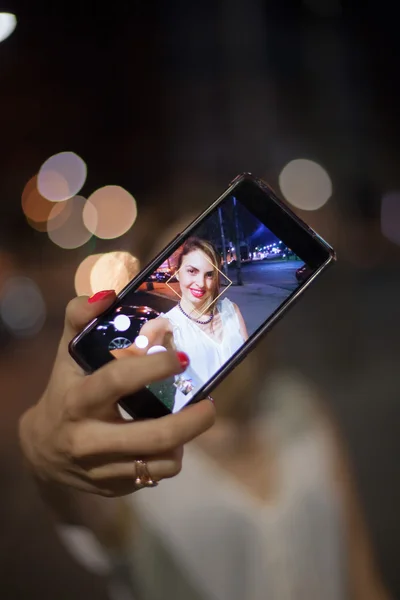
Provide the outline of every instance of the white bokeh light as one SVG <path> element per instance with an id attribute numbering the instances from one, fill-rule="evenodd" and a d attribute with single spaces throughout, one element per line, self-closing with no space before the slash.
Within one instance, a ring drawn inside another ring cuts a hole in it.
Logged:
<path id="1" fill-rule="evenodd" d="M 134 343 L 136 346 L 137 347 L 141 349 L 145 349 L 149 344 L 149 340 L 148 340 L 147 336 L 143 335 L 139 335 L 135 338 Z"/>
<path id="2" fill-rule="evenodd" d="M 123 314 L 116 316 L 113 323 L 115 328 L 119 331 L 124 331 L 128 330 L 131 324 L 129 317 L 126 315 L 121 315 Z"/>
<path id="3" fill-rule="evenodd" d="M 44 300 L 40 290 L 34 281 L 26 277 L 17 276 L 9 279 L 5 284 L 2 290 L 2 297 L 0 301 L 0 313 L 2 321 L 10 332 L 17 337 L 30 337 L 37 334 L 42 328 L 46 318 L 46 308 Z"/>
<path id="4" fill-rule="evenodd" d="M 0 15 L 0 42 L 1 42 L 8 38 L 12 34 L 15 29 L 17 24 L 17 20 L 15 15 L 10 13 L 5 13 L 1 12 Z"/>
<path id="5" fill-rule="evenodd" d="M 147 352 L 148 356 L 149 355 L 162 352 L 166 352 L 167 350 L 166 348 L 160 345 L 153 345 Z"/>
<path id="6" fill-rule="evenodd" d="M 43 197 L 53 202 L 57 202 L 64 201 L 78 194 L 82 188 L 86 180 L 87 174 L 87 169 L 86 164 L 83 159 L 73 152 L 60 152 L 52 156 L 44 162 L 39 171 L 38 175 L 37 184 L 38 190 Z"/>
<path id="7" fill-rule="evenodd" d="M 316 162 L 306 159 L 297 159 L 288 163 L 283 169 L 279 177 L 279 183 L 282 194 L 290 204 L 299 209 L 308 211 L 317 210 L 323 206 L 328 201 L 332 194 L 332 183 L 328 174 L 324 168 Z"/>

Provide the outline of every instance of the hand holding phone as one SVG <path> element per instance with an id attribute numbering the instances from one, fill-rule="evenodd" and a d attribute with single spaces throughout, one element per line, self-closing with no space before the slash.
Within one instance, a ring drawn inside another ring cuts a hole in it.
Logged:
<path id="1" fill-rule="evenodd" d="M 333 249 L 282 203 L 265 183 L 248 173 L 236 178 L 225 193 L 179 235 L 123 290 L 112 307 L 71 341 L 70 352 L 77 362 L 89 373 L 116 359 L 175 350 L 184 352 L 190 357 L 190 364 L 185 372 L 148 385 L 139 392 L 121 400 L 122 407 L 134 418 L 154 418 L 177 412 L 190 403 L 194 403 L 208 396 L 219 382 L 242 360 L 258 341 L 285 313 L 309 286 L 336 258 Z"/>
<path id="2" fill-rule="evenodd" d="M 187 357 L 172 350 L 161 355 L 129 357 L 110 363 L 87 377 L 68 354 L 68 341 L 90 321 L 109 308 L 116 299 L 114 291 L 97 295 L 98 302 L 90 302 L 84 297 L 73 300 L 68 307 L 64 331 L 49 384 L 40 401 L 20 419 L 20 437 L 23 451 L 36 477 L 42 480 L 64 484 L 80 490 L 106 496 L 121 496 L 137 490 L 137 459 L 145 460 L 149 476 L 155 482 L 176 475 L 181 470 L 183 445 L 210 427 L 214 421 L 214 406 L 207 400 L 178 414 L 161 419 L 138 422 L 124 422 L 117 411 L 117 401 L 121 396 L 133 394 L 152 382 L 181 374 L 188 366 Z"/>

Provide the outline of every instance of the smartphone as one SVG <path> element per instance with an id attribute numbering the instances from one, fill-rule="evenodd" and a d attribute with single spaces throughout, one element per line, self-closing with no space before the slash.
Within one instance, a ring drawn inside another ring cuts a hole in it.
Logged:
<path id="1" fill-rule="evenodd" d="M 134 419 L 157 418 L 179 410 L 210 395 L 212 391 L 286 312 L 301 295 L 336 259 L 334 250 L 283 203 L 265 182 L 245 172 L 233 180 L 226 191 L 167 246 L 119 295 L 115 303 L 103 314 L 91 322 L 69 345 L 70 354 L 88 374 L 109 362 L 125 356 L 161 352 L 171 348 L 184 352 L 190 357 L 190 365 L 182 375 L 148 385 L 145 389 L 121 400 L 120 405 Z"/>

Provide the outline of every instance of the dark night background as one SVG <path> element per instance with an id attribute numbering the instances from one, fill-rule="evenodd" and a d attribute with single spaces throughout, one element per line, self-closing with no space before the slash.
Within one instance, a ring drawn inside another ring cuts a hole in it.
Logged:
<path id="1" fill-rule="evenodd" d="M 394 597 L 400 597 L 398 560 L 400 488 L 398 472 L 400 405 L 398 399 L 399 329 L 399 246 L 383 237 L 380 225 L 381 199 L 384 193 L 399 190 L 399 52 L 397 6 L 387 0 L 360 2 L 332 0 L 248 0 L 115 2 L 103 7 L 94 2 L 0 1 L 0 10 L 16 13 L 18 25 L 12 36 L 0 44 L 1 135 L 0 184 L 0 255 L 37 282 L 47 303 L 48 317 L 45 327 L 34 339 L 3 341 L 0 359 L 2 398 L 0 479 L 1 489 L 0 594 L 8 600 L 27 598 L 106 598 L 103 581 L 80 570 L 60 545 L 29 479 L 21 467 L 16 438 L 16 422 L 22 411 L 38 398 L 46 382 L 62 324 L 64 305 L 74 294 L 73 277 L 78 264 L 88 253 L 126 248 L 145 261 L 173 235 L 165 229 L 184 226 L 190 218 L 220 195 L 238 172 L 251 171 L 278 189 L 278 174 L 289 160 L 306 157 L 325 166 L 332 180 L 334 195 L 321 210 L 297 212 L 338 250 L 338 266 L 324 277 L 268 337 L 268 343 L 282 363 L 297 367 L 319 384 L 346 440 L 381 571 Z M 122 185 L 136 197 L 139 217 L 132 230 L 118 240 L 102 241 L 74 250 L 62 250 L 27 225 L 20 203 L 23 187 L 50 155 L 70 149 L 85 159 L 89 174 L 82 192 L 85 196 L 104 184 Z M 394 216 L 400 241 L 400 210 Z"/>

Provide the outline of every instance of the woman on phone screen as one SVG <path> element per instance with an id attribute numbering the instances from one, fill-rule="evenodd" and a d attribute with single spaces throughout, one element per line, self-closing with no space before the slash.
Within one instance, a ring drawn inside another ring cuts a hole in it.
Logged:
<path id="1" fill-rule="evenodd" d="M 184 243 L 178 256 L 175 276 L 179 284 L 179 301 L 173 308 L 156 319 L 148 322 L 141 328 L 140 335 L 147 336 L 148 344 L 144 352 L 148 352 L 152 347 L 159 346 L 166 348 L 170 347 L 186 353 L 190 359 L 190 368 L 174 380 L 176 389 L 173 411 L 175 412 L 184 406 L 199 387 L 208 381 L 241 346 L 248 338 L 245 322 L 238 307 L 221 293 L 219 266 L 221 262 L 218 252 L 210 242 L 193 236 Z M 134 344 L 130 348 L 116 351 L 112 354 L 120 356 L 138 351 Z"/>

